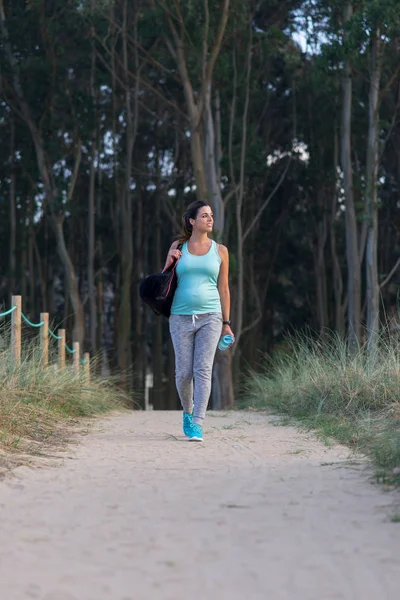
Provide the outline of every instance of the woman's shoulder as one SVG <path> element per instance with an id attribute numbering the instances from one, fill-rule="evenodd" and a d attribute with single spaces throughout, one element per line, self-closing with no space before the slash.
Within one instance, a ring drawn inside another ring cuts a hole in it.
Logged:
<path id="1" fill-rule="evenodd" d="M 215 252 L 217 256 L 220 263 L 225 262 L 227 262 L 226 261 L 228 257 L 228 252 L 227 247 L 214 241 L 213 241 Z"/>
<path id="2" fill-rule="evenodd" d="M 171 245 L 170 249 L 174 249 L 173 250 L 177 249 L 179 245 L 183 245 L 178 238 L 177 240 L 174 240 Z"/>
<path id="3" fill-rule="evenodd" d="M 226 246 L 222 244 L 216 243 L 215 241 L 216 247 L 221 257 L 223 256 L 227 256 L 228 254 L 228 250 Z"/>

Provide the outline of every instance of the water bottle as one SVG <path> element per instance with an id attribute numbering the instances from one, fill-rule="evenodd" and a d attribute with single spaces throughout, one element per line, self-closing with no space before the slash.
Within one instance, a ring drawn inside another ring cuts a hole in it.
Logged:
<path id="1" fill-rule="evenodd" d="M 231 335 L 224 335 L 221 339 L 218 345 L 219 350 L 223 351 L 230 347 L 232 345 L 234 341 L 234 337 Z"/>

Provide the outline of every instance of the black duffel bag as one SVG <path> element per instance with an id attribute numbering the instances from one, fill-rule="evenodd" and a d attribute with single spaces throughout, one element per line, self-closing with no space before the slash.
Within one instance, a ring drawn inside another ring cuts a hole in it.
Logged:
<path id="1" fill-rule="evenodd" d="M 162 315 L 169 319 L 174 295 L 177 285 L 177 276 L 175 271 L 178 260 L 174 257 L 173 263 L 162 272 L 148 276 L 140 284 L 139 292 L 142 300 L 158 315 Z M 176 249 L 180 250 L 181 245 Z"/>

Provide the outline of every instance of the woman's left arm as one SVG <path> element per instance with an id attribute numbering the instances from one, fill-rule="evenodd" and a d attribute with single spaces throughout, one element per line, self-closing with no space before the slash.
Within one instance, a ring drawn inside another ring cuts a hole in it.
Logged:
<path id="1" fill-rule="evenodd" d="M 223 321 L 230 321 L 230 301 L 229 278 L 229 254 L 227 248 L 220 244 L 218 247 L 219 255 L 221 259 L 221 263 L 218 281 L 218 287 L 221 303 Z M 227 335 L 234 337 L 234 335 L 229 325 L 223 325 L 222 336 Z"/>

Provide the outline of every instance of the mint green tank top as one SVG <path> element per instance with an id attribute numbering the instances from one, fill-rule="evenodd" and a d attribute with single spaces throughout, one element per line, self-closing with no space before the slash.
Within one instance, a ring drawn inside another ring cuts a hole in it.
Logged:
<path id="1" fill-rule="evenodd" d="M 221 313 L 221 305 L 219 293 L 217 285 L 221 261 L 216 243 L 212 241 L 210 249 L 207 254 L 200 256 L 189 254 L 187 242 L 182 247 L 182 254 L 178 262 L 176 269 L 177 278 L 178 282 L 171 309 L 171 314 L 178 315 L 193 315 L 209 313 Z"/>

